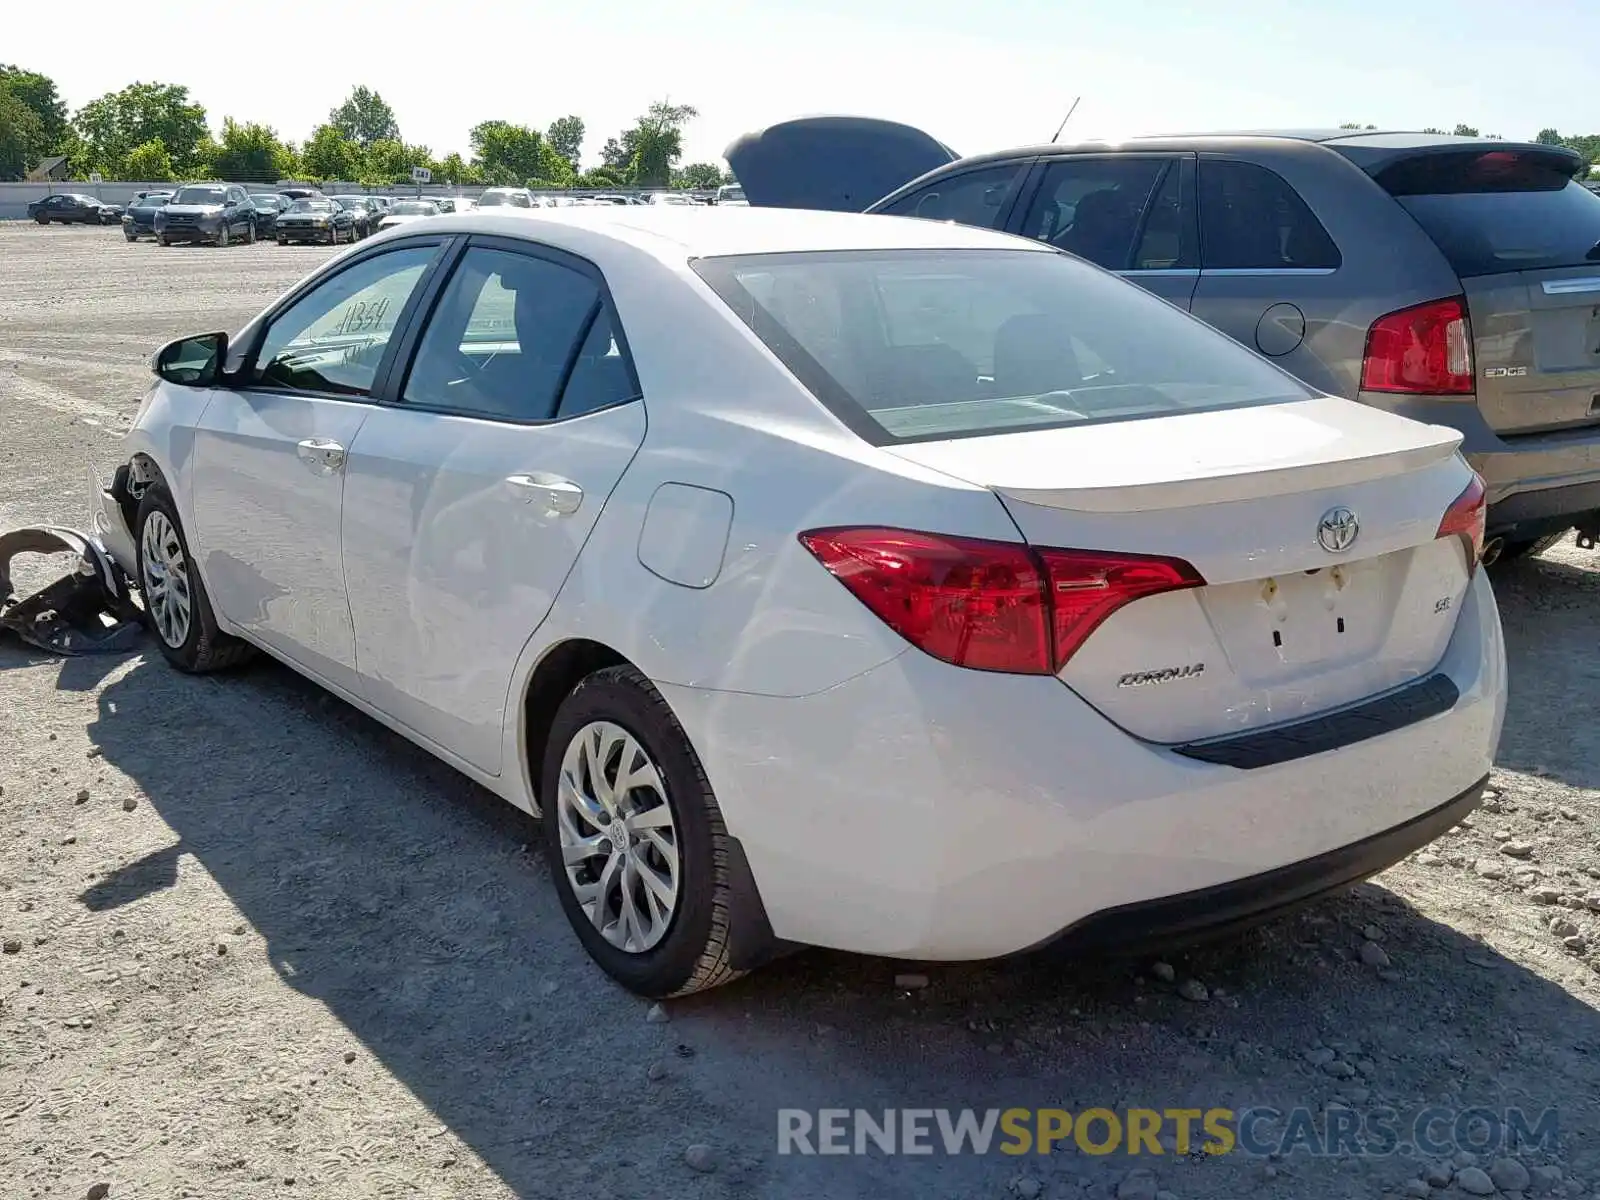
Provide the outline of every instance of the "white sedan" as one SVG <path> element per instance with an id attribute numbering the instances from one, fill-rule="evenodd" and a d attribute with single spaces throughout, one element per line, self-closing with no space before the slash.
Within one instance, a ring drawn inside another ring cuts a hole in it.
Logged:
<path id="1" fill-rule="evenodd" d="M 409 200 L 401 199 L 394 202 L 377 226 L 381 232 L 425 218 L 441 215 L 442 210 L 438 204 L 430 200 Z"/>
<path id="2" fill-rule="evenodd" d="M 1459 821 L 1477 803 L 1500 735 L 1507 682 L 1497 607 L 1479 569 L 1484 493 L 1451 432 L 1321 394 L 1137 286 L 1040 244 L 946 223 L 817 212 L 625 209 L 446 216 L 361 242 L 300 283 L 236 335 L 204 334 L 163 348 L 96 527 L 141 586 L 162 653 L 181 671 L 210 671 L 264 650 L 541 819 L 545 849 L 565 913 L 591 956 L 626 987 L 657 997 L 718 985 L 786 949 L 807 944 L 914 960 L 974 960 L 1044 946 L 1128 946 L 1245 923 L 1380 870 Z"/>

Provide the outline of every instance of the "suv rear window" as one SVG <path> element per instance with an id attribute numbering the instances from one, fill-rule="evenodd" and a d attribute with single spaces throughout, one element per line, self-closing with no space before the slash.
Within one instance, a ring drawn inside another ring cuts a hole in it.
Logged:
<path id="1" fill-rule="evenodd" d="M 1292 377 L 1152 294 L 1067 255 L 1039 250 L 971 250 L 796 253 L 698 259 L 691 265 L 807 388 L 858 434 L 877 445 L 1141 418 L 1303 399 L 1311 394 Z"/>
<path id="2" fill-rule="evenodd" d="M 1600 197 L 1572 179 L 1566 159 L 1525 150 L 1473 150 L 1415 156 L 1384 168 L 1374 176 L 1433 239 L 1459 276 L 1468 277 L 1516 271 L 1591 265 L 1600 260 Z"/>

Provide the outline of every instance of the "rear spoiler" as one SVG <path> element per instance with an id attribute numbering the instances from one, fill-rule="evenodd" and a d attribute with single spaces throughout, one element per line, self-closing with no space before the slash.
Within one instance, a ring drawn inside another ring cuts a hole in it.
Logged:
<path id="1" fill-rule="evenodd" d="M 849 212 L 860 212 L 909 181 L 959 158 L 951 149 L 915 127 L 873 118 L 842 116 L 816 116 L 785 121 L 741 136 L 728 147 L 724 154 L 750 205 Z"/>

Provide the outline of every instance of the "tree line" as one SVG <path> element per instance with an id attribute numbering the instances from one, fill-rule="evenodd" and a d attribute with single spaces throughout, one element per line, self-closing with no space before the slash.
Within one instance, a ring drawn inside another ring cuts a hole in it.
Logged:
<path id="1" fill-rule="evenodd" d="M 108 180 L 166 181 L 210 178 L 249 182 L 339 180 L 375 188 L 410 181 L 413 167 L 428 168 L 437 183 L 599 189 L 626 187 L 707 188 L 732 180 L 719 164 L 681 164 L 683 128 L 699 114 L 692 105 L 656 102 L 628 128 L 604 142 L 599 162 L 585 166 L 579 159 L 587 126 L 579 115 L 562 116 L 543 130 L 506 120 L 486 120 L 471 128 L 469 157 L 454 151 L 438 158 L 429 147 L 405 142 L 392 108 L 372 89 L 358 85 L 301 144 L 285 140 L 269 125 L 225 117 L 219 134 L 212 134 L 205 109 L 181 85 L 137 82 L 93 100 L 70 116 L 52 80 L 43 74 L 0 64 L 0 179 L 23 179 L 42 158 L 65 156 L 71 177 L 81 180 L 96 172 Z"/>

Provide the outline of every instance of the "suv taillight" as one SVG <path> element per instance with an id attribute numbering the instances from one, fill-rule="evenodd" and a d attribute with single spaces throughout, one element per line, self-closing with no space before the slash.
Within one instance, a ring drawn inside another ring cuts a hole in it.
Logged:
<path id="1" fill-rule="evenodd" d="M 1444 395 L 1470 394 L 1475 390 L 1470 330 L 1463 298 L 1455 297 L 1422 304 L 1382 316 L 1368 330 L 1360 384 L 1362 390 L 1394 393 Z"/>
<path id="2" fill-rule="evenodd" d="M 1058 672 L 1095 629 L 1116 610 L 1144 596 L 1203 585 L 1203 580 L 1190 564 L 1176 559 L 1093 551 L 1038 549 L 1024 545 L 883 528 L 834 528 L 800 534 L 800 542 L 871 611 L 912 644 L 935 658 L 966 668 L 1012 673 L 1047 674 Z"/>
<path id="3" fill-rule="evenodd" d="M 1485 540 L 1487 511 L 1485 487 L 1481 477 L 1474 471 L 1471 481 L 1446 511 L 1437 530 L 1436 538 L 1461 537 L 1468 549 L 1469 571 L 1475 570 L 1481 558 Z"/>

